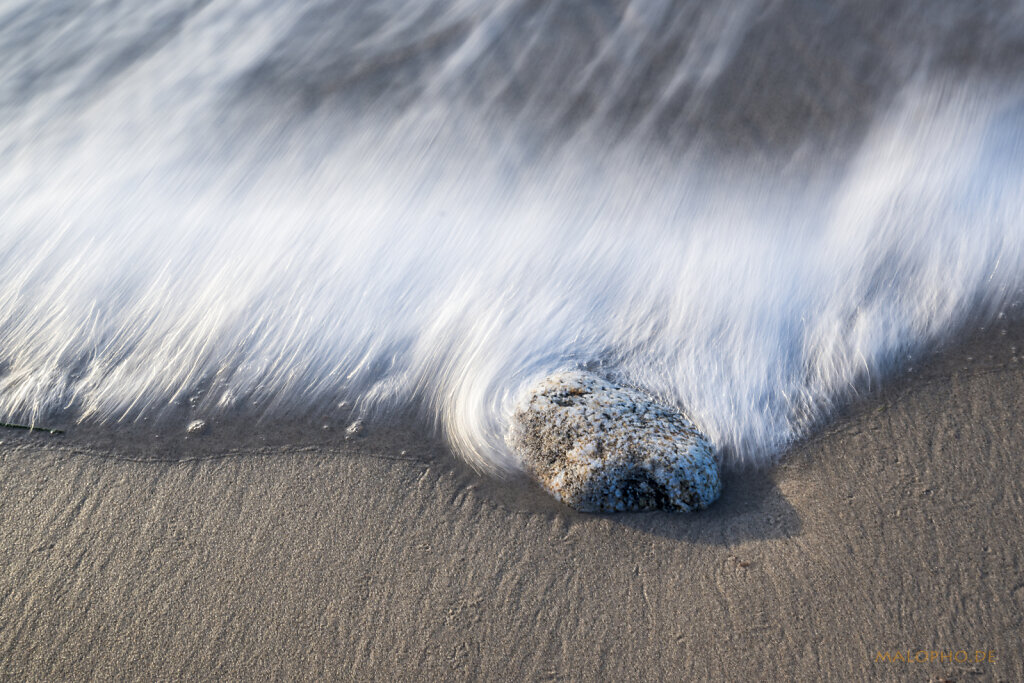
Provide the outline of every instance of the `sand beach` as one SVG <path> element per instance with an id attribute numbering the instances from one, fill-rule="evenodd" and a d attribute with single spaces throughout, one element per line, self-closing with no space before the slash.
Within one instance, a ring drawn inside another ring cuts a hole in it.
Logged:
<path id="1" fill-rule="evenodd" d="M 215 424 L 203 437 L 168 447 L 158 461 L 141 442 L 137 449 L 70 431 L 62 436 L 4 431 L 0 448 L 0 548 L 0 675 L 6 680 L 328 679 L 563 680 L 1019 680 L 1023 678 L 1024 560 L 1020 531 L 1024 526 L 1024 423 L 1024 332 L 990 328 L 860 401 L 811 440 L 797 445 L 772 470 L 728 471 L 722 500 L 699 514 L 582 515 L 561 507 L 527 482 L 493 480 L 462 466 L 436 441 L 400 427 L 369 429 L 361 439 L 322 437 L 308 445 L 247 445 Z"/>

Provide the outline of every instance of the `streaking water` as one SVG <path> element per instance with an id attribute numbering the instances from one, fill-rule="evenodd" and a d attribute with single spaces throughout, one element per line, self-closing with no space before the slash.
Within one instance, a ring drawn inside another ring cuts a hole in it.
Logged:
<path id="1" fill-rule="evenodd" d="M 0 420 L 105 422 L 155 416 L 201 393 L 196 415 L 322 411 L 346 401 L 367 412 L 422 409 L 466 458 L 483 467 L 515 467 L 501 437 L 511 401 L 523 385 L 560 368 L 593 363 L 684 408 L 731 460 L 762 462 L 821 422 L 837 404 L 955 334 L 967 320 L 992 318 L 1024 289 L 1024 83 L 1012 58 L 1024 35 L 1021 3 L 836 5 L 814 10 L 785 3 L 557 2 L 446 0 L 288 3 L 281 0 L 125 3 L 37 0 L 0 7 Z"/>

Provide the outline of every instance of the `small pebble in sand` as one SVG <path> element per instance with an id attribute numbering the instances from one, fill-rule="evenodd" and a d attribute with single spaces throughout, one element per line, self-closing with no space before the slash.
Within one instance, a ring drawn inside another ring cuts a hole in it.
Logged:
<path id="1" fill-rule="evenodd" d="M 691 421 L 677 410 L 662 405 L 641 391 L 616 385 L 589 372 L 573 371 L 551 375 L 527 391 L 516 408 L 505 440 L 520 457 L 529 473 L 557 499 L 578 510 L 588 512 L 639 511 L 655 510 L 692 511 L 705 508 L 720 496 L 721 484 L 717 465 L 710 443 Z"/>
<path id="2" fill-rule="evenodd" d="M 186 430 L 187 434 L 194 435 L 200 434 L 206 431 L 207 423 L 201 419 L 197 419 L 190 422 L 187 426 Z"/>
<path id="3" fill-rule="evenodd" d="M 357 419 L 352 423 L 349 426 L 346 430 L 346 439 L 363 435 L 365 431 L 365 426 L 362 420 Z"/>

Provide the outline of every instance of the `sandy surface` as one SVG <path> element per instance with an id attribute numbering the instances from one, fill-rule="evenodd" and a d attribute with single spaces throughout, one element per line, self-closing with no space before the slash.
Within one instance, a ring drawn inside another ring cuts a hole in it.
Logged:
<path id="1" fill-rule="evenodd" d="M 517 482 L 494 483 L 462 469 L 440 447 L 412 433 L 371 429 L 359 440 L 326 433 L 307 444 L 238 444 L 226 426 L 166 447 L 159 462 L 146 447 L 72 431 L 64 436 L 0 433 L 0 676 L 6 679 L 333 678 L 569 679 L 858 680 L 1024 680 L 1024 552 L 1022 548 L 1024 477 L 1024 333 L 994 329 L 856 405 L 818 436 L 799 446 L 772 472 L 728 473 L 723 498 L 709 511 L 695 515 L 585 516 L 558 508 L 542 494 Z M 994 663 L 876 663 L 879 651 L 908 651 L 991 651 Z"/>

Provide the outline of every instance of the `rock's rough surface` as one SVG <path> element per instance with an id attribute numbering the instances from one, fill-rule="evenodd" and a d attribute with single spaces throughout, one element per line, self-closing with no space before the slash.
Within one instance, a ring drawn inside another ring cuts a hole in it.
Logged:
<path id="1" fill-rule="evenodd" d="M 524 460 L 527 471 L 558 499 L 576 509 L 587 512 L 666 510 L 692 511 L 705 508 L 720 496 L 721 486 L 718 468 L 710 443 L 693 423 L 678 411 L 657 403 L 653 398 L 637 390 L 618 386 L 596 375 L 578 370 L 553 374 L 529 390 L 515 410 L 507 436 L 508 445 Z"/>

